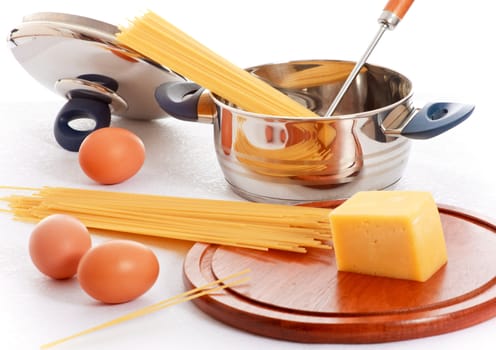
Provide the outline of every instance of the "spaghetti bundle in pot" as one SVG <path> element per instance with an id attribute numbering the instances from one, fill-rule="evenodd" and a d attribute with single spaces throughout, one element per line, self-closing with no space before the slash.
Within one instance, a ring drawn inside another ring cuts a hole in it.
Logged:
<path id="1" fill-rule="evenodd" d="M 17 220 L 35 222 L 54 213 L 63 213 L 76 217 L 89 228 L 109 232 L 115 232 L 144 235 L 264 250 L 272 249 L 299 252 L 306 252 L 307 248 L 320 248 L 329 249 L 331 236 L 329 221 L 329 209 L 248 202 L 188 198 L 92 190 L 45 187 L 36 191 L 31 195 L 12 195 L 2 199 L 9 203 L 11 211 Z"/>
<path id="2" fill-rule="evenodd" d="M 264 116 L 299 117 L 303 120 L 307 117 L 319 117 L 318 115 L 269 84 L 257 74 L 253 74 L 240 68 L 217 54 L 153 12 L 149 11 L 143 15 L 132 20 L 128 27 L 122 28 L 116 36 L 118 42 L 199 84 L 238 108 Z M 327 123 L 323 128 L 310 121 L 306 123 L 295 123 L 292 127 L 298 135 L 307 135 L 302 138 L 293 138 L 290 144 L 278 150 L 266 149 L 253 144 L 239 130 L 234 145 L 237 159 L 253 172 L 281 177 L 307 176 L 307 174 L 332 175 L 332 170 L 328 170 L 330 164 L 335 163 L 336 133 L 333 122 Z M 282 89 L 302 88 L 316 83 L 335 82 L 346 77 L 351 70 L 350 63 L 338 63 L 330 69 L 317 66 L 293 74 L 289 77 L 281 76 L 273 82 Z M 321 133 L 327 135 L 322 141 Z M 233 118 L 244 118 L 233 114 Z"/>
<path id="3" fill-rule="evenodd" d="M 318 117 L 316 114 L 273 87 L 230 62 L 217 54 L 174 26 L 170 23 L 153 12 L 149 11 L 142 16 L 134 19 L 128 28 L 121 28 L 121 32 L 116 36 L 118 42 L 163 65 L 184 76 L 227 100 L 246 111 L 269 115 L 304 117 Z"/>

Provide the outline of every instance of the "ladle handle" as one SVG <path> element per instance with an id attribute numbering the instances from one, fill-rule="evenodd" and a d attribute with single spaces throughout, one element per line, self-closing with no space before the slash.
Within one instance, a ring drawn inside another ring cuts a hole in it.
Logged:
<path id="1" fill-rule="evenodd" d="M 389 11 L 393 13 L 400 18 L 403 19 L 404 16 L 409 9 L 412 4 L 413 4 L 414 0 L 390 0 L 386 5 L 384 9 L 385 11 Z"/>
<path id="2" fill-rule="evenodd" d="M 414 0 L 390 0 L 387 4 L 378 20 L 380 24 L 379 29 L 369 46 L 361 58 L 356 64 L 334 99 L 324 116 L 327 117 L 332 116 L 349 88 L 372 52 L 384 33 L 387 29 L 391 30 L 395 28 L 412 4 Z"/>
<path id="3" fill-rule="evenodd" d="M 395 28 L 396 26 L 403 18 L 408 11 L 411 5 L 413 4 L 414 0 L 390 0 L 385 6 L 381 15 L 379 18 L 379 22 L 387 26 L 387 28 L 391 30 Z"/>

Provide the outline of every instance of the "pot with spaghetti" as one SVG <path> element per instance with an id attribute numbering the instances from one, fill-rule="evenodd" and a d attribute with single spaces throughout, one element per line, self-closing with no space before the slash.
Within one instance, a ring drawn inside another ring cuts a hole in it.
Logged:
<path id="1" fill-rule="evenodd" d="M 96 121 L 94 129 L 109 126 L 110 112 L 140 119 L 150 119 L 170 115 L 180 119 L 212 123 L 218 160 L 226 179 L 235 191 L 244 197 L 256 201 L 294 203 L 346 198 L 358 191 L 383 189 L 395 183 L 401 176 L 407 162 L 411 138 L 427 138 L 438 135 L 465 120 L 472 112 L 474 106 L 452 103 L 431 103 L 418 110 L 412 103 L 412 84 L 404 75 L 387 68 L 366 64 L 357 76 L 333 115 L 323 118 L 355 63 L 333 60 L 309 60 L 263 65 L 247 69 L 240 68 L 203 45 L 152 11 L 148 11 L 125 26 L 117 27 L 83 17 L 52 13 L 42 13 L 28 16 L 19 27 L 11 31 L 9 38 L 15 56 L 35 78 L 71 99 L 60 112 L 54 127 L 56 139 L 63 147 L 77 152 L 84 137 L 93 130 L 73 130 L 69 123 L 82 117 Z M 45 70 L 51 61 L 64 63 Z"/>
<path id="2" fill-rule="evenodd" d="M 358 191 L 383 189 L 389 187 L 401 178 L 408 159 L 412 139 L 426 139 L 437 135 L 460 123 L 472 113 L 474 106 L 452 103 L 431 103 L 419 110 L 412 105 L 412 82 L 407 78 L 394 70 L 369 64 L 364 67 L 345 96 L 335 114 L 330 117 L 323 117 L 354 64 L 350 62 L 330 60 L 308 60 L 258 66 L 245 70 L 311 111 L 306 115 L 294 116 L 276 115 L 247 111 L 230 101 L 192 82 L 179 82 L 165 83 L 156 90 L 156 97 L 161 107 L 171 115 L 183 120 L 213 123 L 215 146 L 219 163 L 227 180 L 235 192 L 250 200 L 267 202 L 296 203 L 345 198 Z"/>
<path id="3" fill-rule="evenodd" d="M 411 138 L 428 138 L 438 135 L 465 120 L 473 112 L 474 106 L 454 103 L 431 103 L 418 110 L 412 103 L 412 84 L 408 78 L 390 69 L 366 64 L 355 79 L 334 114 L 323 117 L 354 66 L 353 62 L 330 60 L 309 60 L 263 65 L 243 70 L 217 54 L 150 10 L 127 25 L 118 27 L 83 17 L 54 13 L 40 13 L 29 16 L 8 35 L 14 55 L 36 79 L 70 99 L 58 115 L 54 128 L 57 141 L 66 149 L 78 151 L 83 139 L 91 132 L 110 123 L 110 112 L 127 117 L 149 119 L 171 115 L 180 119 L 212 123 L 218 160 L 226 179 L 237 193 L 254 201 L 293 203 L 345 198 L 359 191 L 383 189 L 395 183 L 401 176 L 407 162 Z M 69 123 L 78 119 L 89 119 L 95 122 L 94 127 L 83 131 L 73 129 Z M 47 70 L 47 64 L 60 63 Z"/>

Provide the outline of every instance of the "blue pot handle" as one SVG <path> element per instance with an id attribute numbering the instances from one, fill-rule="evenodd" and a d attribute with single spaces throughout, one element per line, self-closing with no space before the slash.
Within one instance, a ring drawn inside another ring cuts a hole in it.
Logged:
<path id="1" fill-rule="evenodd" d="M 109 104 L 101 100 L 93 98 L 76 97 L 71 99 L 62 107 L 57 116 L 54 125 L 54 135 L 57 142 L 65 149 L 70 151 L 77 152 L 85 137 L 95 130 L 104 127 L 109 127 L 111 120 L 111 116 Z M 74 130 L 69 124 L 71 121 L 83 118 L 91 119 L 95 121 L 95 127 L 89 130 Z"/>
<path id="2" fill-rule="evenodd" d="M 198 121 L 198 104 L 200 97 L 204 90 L 205 89 L 195 83 L 178 81 L 179 82 L 167 82 L 159 86 L 155 91 L 155 98 L 161 108 L 170 115 L 178 119 L 188 121 Z"/>
<path id="3" fill-rule="evenodd" d="M 455 103 L 437 102 L 427 104 L 415 114 L 413 118 L 402 128 L 401 133 L 403 136 L 414 139 L 427 139 L 438 135 L 456 126 L 468 118 L 472 113 L 475 107 L 474 105 Z"/>

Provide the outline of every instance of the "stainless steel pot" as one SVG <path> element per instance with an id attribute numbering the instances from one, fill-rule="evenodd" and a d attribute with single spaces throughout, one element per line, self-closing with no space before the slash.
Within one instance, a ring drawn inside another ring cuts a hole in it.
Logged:
<path id="1" fill-rule="evenodd" d="M 311 118 L 264 115 L 243 111 L 230 103 L 191 82 L 167 82 L 156 89 L 155 96 L 160 106 L 169 114 L 179 119 L 212 123 L 214 127 L 215 148 L 219 163 L 226 179 L 236 193 L 249 200 L 282 203 L 296 203 L 345 198 L 358 191 L 384 189 L 398 181 L 402 175 L 407 162 L 410 148 L 410 139 L 421 139 L 435 136 L 462 122 L 472 113 L 474 106 L 455 103 L 431 103 L 418 110 L 412 103 L 412 82 L 401 74 L 390 69 L 367 64 L 355 81 L 332 117 Z M 323 115 L 342 85 L 344 79 L 336 78 L 337 66 L 341 71 L 343 64 L 353 66 L 352 62 L 328 60 L 308 60 L 258 66 L 247 70 L 264 80 L 318 114 Z"/>

